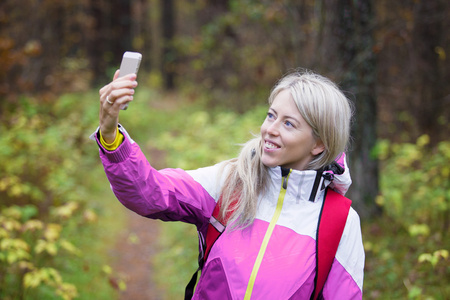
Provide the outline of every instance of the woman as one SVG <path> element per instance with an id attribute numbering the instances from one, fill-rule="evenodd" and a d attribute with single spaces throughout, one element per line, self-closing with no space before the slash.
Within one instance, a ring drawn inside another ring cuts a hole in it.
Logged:
<path id="1" fill-rule="evenodd" d="M 121 78 L 115 73 L 114 81 L 100 90 L 100 126 L 95 136 L 100 148 L 100 156 L 113 191 L 123 205 L 143 216 L 166 221 L 180 221 L 195 224 L 201 236 L 205 236 L 210 217 L 217 202 L 221 198 L 221 215 L 232 213 L 229 225 L 211 249 L 192 299 L 309 299 L 313 293 L 316 268 L 316 231 L 326 186 L 343 195 L 351 183 L 343 152 L 349 139 L 351 111 L 348 100 L 332 82 L 320 75 L 297 72 L 284 77 L 274 88 L 269 98 L 270 107 L 261 128 L 261 135 L 244 145 L 238 158 L 223 162 L 213 166 L 191 171 L 168 169 L 157 171 L 151 167 L 138 146 L 118 122 L 120 106 L 131 101 L 137 83 L 135 74 Z M 364 257 L 359 218 L 354 210 L 350 209 L 338 249 L 322 293 L 323 299 L 362 299 L 362 290 Z M 337 162 L 340 167 L 329 168 Z"/>

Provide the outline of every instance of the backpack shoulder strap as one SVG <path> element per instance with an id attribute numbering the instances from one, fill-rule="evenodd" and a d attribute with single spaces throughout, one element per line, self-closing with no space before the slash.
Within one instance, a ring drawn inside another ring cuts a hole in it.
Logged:
<path id="1" fill-rule="evenodd" d="M 316 241 L 316 268 L 315 287 L 311 297 L 311 299 L 317 299 L 321 296 L 323 288 L 328 276 L 338 248 L 341 237 L 342 236 L 351 204 L 351 200 L 345 197 L 329 188 L 327 188 L 325 192 L 326 193 L 319 218 Z"/>
<path id="2" fill-rule="evenodd" d="M 209 224 L 207 230 L 205 241 L 205 253 L 203 259 L 203 264 L 207 259 L 210 251 L 212 247 L 216 241 L 225 230 L 229 220 L 233 214 L 236 208 L 236 200 L 232 201 L 229 207 L 229 209 L 224 217 L 221 216 L 222 197 L 220 197 L 211 216 Z"/>
<path id="3" fill-rule="evenodd" d="M 209 222 L 205 239 L 205 250 L 203 259 L 203 263 L 205 263 L 212 247 L 216 241 L 224 231 L 227 224 L 228 219 L 222 220 L 220 217 L 221 201 L 221 197 L 216 205 L 212 215 Z"/>

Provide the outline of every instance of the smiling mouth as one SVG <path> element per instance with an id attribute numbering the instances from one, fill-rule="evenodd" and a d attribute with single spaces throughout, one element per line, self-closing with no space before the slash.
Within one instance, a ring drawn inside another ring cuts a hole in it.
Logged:
<path id="1" fill-rule="evenodd" d="M 267 149 L 277 149 L 281 147 L 277 145 L 268 141 L 265 141 L 264 147 Z"/>

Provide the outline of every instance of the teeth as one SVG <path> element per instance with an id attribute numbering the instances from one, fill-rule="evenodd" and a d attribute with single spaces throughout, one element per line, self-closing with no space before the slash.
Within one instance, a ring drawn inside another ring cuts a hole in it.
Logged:
<path id="1" fill-rule="evenodd" d="M 277 146 L 276 145 L 269 142 L 265 142 L 265 147 L 269 149 L 274 149 L 279 147 Z"/>

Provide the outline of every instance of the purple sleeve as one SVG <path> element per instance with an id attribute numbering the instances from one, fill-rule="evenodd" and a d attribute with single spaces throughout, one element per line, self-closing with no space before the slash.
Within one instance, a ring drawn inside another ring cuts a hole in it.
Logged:
<path id="1" fill-rule="evenodd" d="M 323 292 L 323 299 L 328 300 L 338 300 L 342 299 L 355 300 L 362 300 L 362 291 L 355 281 L 352 277 L 339 262 L 335 259 L 327 280 L 324 287 Z"/>
<path id="2" fill-rule="evenodd" d="M 109 152 L 100 145 L 100 156 L 108 179 L 114 193 L 120 202 L 126 207 L 142 216 L 167 221 L 180 221 L 195 224 L 200 231 L 208 222 L 215 205 L 215 201 L 202 186 L 197 182 L 186 172 L 180 169 L 166 169 L 158 171 L 153 168 L 145 157 L 137 143 L 132 143 L 129 138 L 125 137 L 124 142 L 114 151 Z"/>

